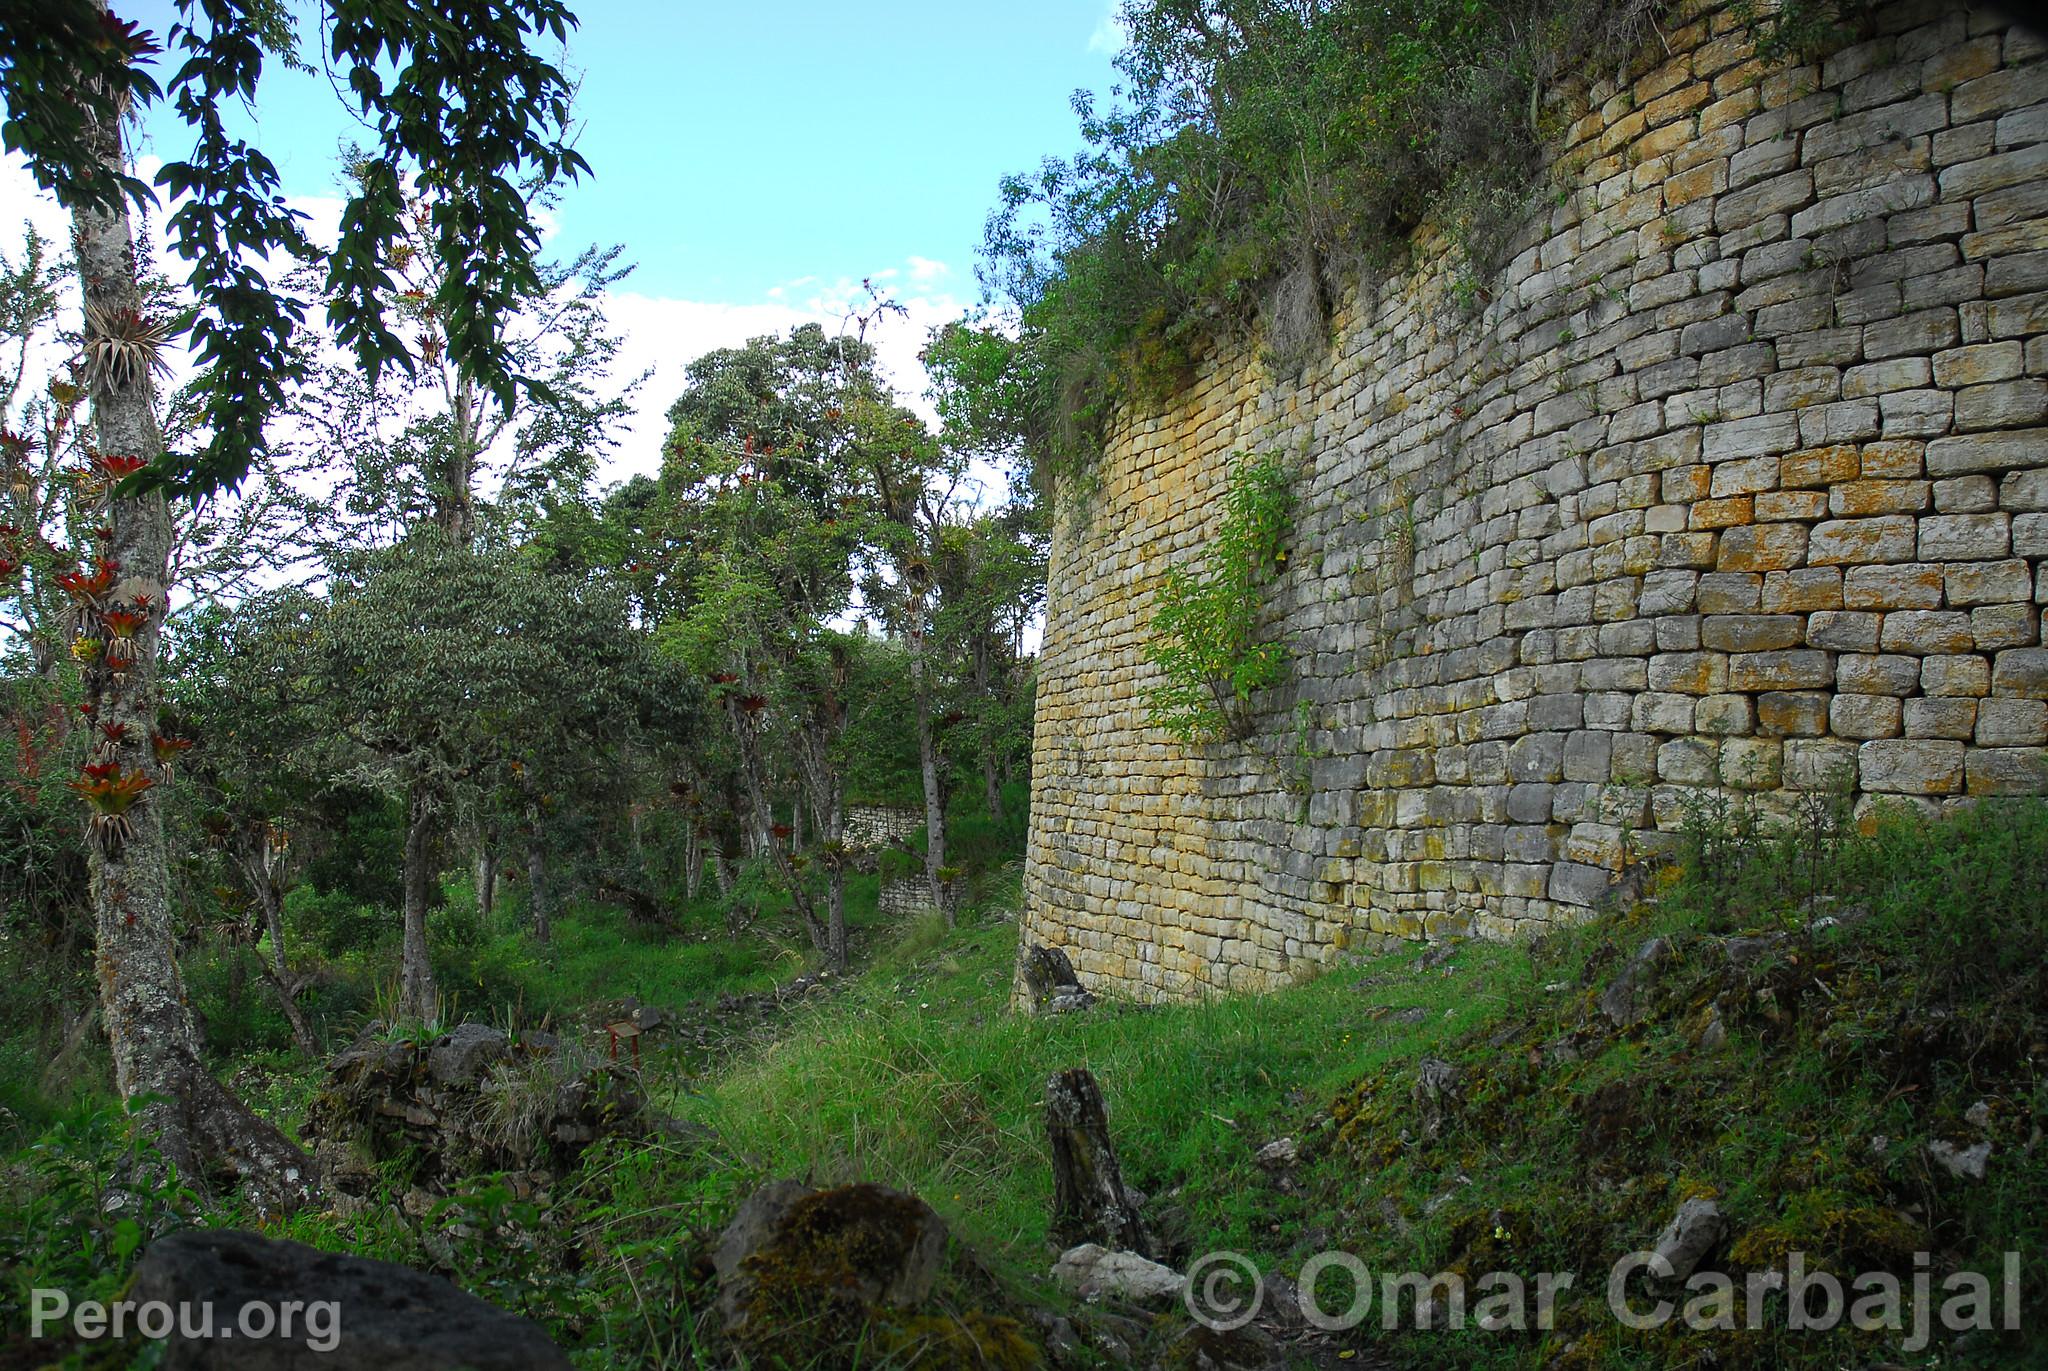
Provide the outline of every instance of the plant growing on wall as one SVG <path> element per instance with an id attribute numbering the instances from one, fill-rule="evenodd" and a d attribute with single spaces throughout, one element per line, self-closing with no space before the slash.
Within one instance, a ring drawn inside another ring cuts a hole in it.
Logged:
<path id="1" fill-rule="evenodd" d="M 1159 595 L 1147 657 L 1163 678 L 1148 694 L 1148 719 L 1185 744 L 1248 736 L 1253 728 L 1252 698 L 1283 680 L 1290 655 L 1282 642 L 1262 635 L 1264 589 L 1287 562 L 1293 498 L 1289 474 L 1277 452 L 1259 455 L 1240 455 L 1231 468 L 1221 524 L 1198 569 L 1172 569 Z"/>

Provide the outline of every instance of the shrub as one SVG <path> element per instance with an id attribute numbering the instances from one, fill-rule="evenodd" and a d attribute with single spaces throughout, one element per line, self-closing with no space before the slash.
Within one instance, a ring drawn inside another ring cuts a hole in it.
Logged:
<path id="1" fill-rule="evenodd" d="M 1306 5 L 1287 0 L 1125 0 L 1126 47 L 1117 59 L 1122 102 L 1105 108 L 1085 91 L 1074 99 L 1085 151 L 1004 180 L 984 237 L 982 283 L 1022 314 L 1016 373 L 1004 379 L 1039 464 L 1061 478 L 1085 469 L 1117 404 L 1170 396 L 1212 344 L 1263 318 L 1286 363 L 1313 349 L 1331 297 L 1359 270 L 1397 264 L 1412 228 L 1433 214 L 1462 259 L 1454 265 L 1469 297 L 1528 208 L 1544 141 L 1556 131 L 1542 96 L 1564 74 L 1635 58 L 1651 35 L 1658 0 L 1328 0 Z M 1744 13 L 1767 52 L 1807 51 L 1840 43 L 1862 0 L 1785 0 Z"/>
<path id="2" fill-rule="evenodd" d="M 1221 523 L 1198 571 L 1177 568 L 1169 572 L 1153 620 L 1154 639 L 1145 653 L 1164 678 L 1148 694 L 1149 720 L 1183 742 L 1247 737 L 1252 729 L 1251 697 L 1283 680 L 1289 656 L 1284 644 L 1261 636 L 1264 588 L 1285 563 L 1293 502 L 1288 474 L 1276 453 L 1240 457 L 1232 468 Z"/>

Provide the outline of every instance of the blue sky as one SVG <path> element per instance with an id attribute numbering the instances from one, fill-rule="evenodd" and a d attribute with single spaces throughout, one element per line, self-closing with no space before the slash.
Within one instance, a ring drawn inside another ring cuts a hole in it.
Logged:
<path id="1" fill-rule="evenodd" d="M 957 0 L 895 0 L 881 5 L 794 0 L 670 4 L 647 0 L 571 0 L 582 22 L 569 47 L 568 66 L 581 76 L 579 144 L 596 176 L 566 194 L 558 219 L 565 244 L 621 240 L 641 265 L 637 285 L 657 294 L 742 302 L 800 278 L 851 278 L 918 259 L 945 264 L 971 281 L 972 256 L 999 177 L 1077 142 L 1068 97 L 1077 86 L 1104 87 L 1111 77 L 1104 28 L 1111 0 L 1044 0 L 1026 7 Z M 353 128 L 326 80 L 273 69 L 264 79 L 254 132 L 279 165 L 289 194 L 333 193 L 336 143 Z M 176 11 L 169 0 L 117 0 L 117 9 L 163 35 Z M 153 151 L 172 156 L 184 139 L 174 114 L 161 109 L 151 121 Z M 308 57 L 318 52 L 317 29 L 308 20 L 301 29 Z"/>
<path id="2" fill-rule="evenodd" d="M 681 387 L 683 365 L 704 351 L 815 318 L 835 328 L 870 276 L 911 311 L 881 338 L 883 362 L 906 393 L 923 386 L 914 355 L 927 329 L 977 302 L 973 263 L 1000 176 L 1073 151 L 1079 142 L 1069 97 L 1078 86 L 1105 91 L 1113 79 L 1114 0 L 1043 0 L 1028 6 L 957 0 L 894 0 L 880 5 L 784 0 L 668 4 L 653 0 L 570 0 L 581 19 L 566 64 L 580 79 L 578 144 L 595 175 L 567 189 L 550 221 L 550 248 L 566 256 L 591 243 L 622 243 L 638 268 L 610 302 L 631 370 L 656 369 L 611 477 L 657 464 L 663 412 Z M 328 226 L 339 212 L 337 145 L 362 135 L 325 76 L 267 71 L 254 110 L 231 121 L 278 163 L 286 194 Z M 190 144 L 177 116 L 161 107 L 150 115 L 137 153 L 141 160 L 178 158 Z M 0 231 L 11 240 L 29 189 L 19 165 L 0 167 Z M 115 0 L 116 11 L 163 36 L 177 15 L 173 0 Z M 319 56 L 317 24 L 301 23 L 306 56 Z M 302 19 L 318 11 L 305 0 L 292 0 Z"/>

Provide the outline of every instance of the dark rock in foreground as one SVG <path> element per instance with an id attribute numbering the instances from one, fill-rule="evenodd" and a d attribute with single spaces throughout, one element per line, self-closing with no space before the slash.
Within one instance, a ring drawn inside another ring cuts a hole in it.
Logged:
<path id="1" fill-rule="evenodd" d="M 185 1337 L 174 1327 L 159 1366 L 167 1371 L 407 1371 L 568 1371 L 570 1362 L 537 1325 L 467 1294 L 441 1278 L 392 1263 L 338 1254 L 233 1230 L 187 1230 L 154 1241 L 140 1258 L 128 1298 L 137 1303 L 159 1301 L 193 1310 L 185 1327 L 200 1330 L 198 1309 L 211 1305 L 214 1337 Z M 266 1310 L 279 1326 L 288 1307 L 294 1312 L 289 1335 L 247 1336 L 257 1325 L 241 1323 L 244 1307 Z"/>

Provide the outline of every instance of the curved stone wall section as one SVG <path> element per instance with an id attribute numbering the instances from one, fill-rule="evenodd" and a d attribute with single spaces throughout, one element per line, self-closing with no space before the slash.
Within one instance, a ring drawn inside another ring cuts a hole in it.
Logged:
<path id="1" fill-rule="evenodd" d="M 1455 289 L 1442 242 L 1418 239 L 1418 270 L 1346 301 L 1331 354 L 1280 380 L 1250 350 L 1217 359 L 1168 413 L 1126 417 L 1111 441 L 1094 498 L 1058 522 L 1038 697 L 1025 941 L 1063 945 L 1091 988 L 1144 999 L 1270 986 L 1374 939 L 1511 932 L 1584 913 L 1641 852 L 1670 839 L 1689 789 L 1721 781 L 1757 790 L 1777 809 L 1831 785 L 1928 804 L 2041 788 L 2048 729 L 2048 649 L 2041 647 L 2048 558 L 2048 72 L 2042 40 L 1982 8 L 1910 3 L 1879 15 L 1880 36 L 1807 66 L 1760 64 L 1727 8 L 1697 9 L 1622 90 L 1592 88 L 1554 161 L 1547 218 L 1476 302 Z M 1268 448 L 1299 456 L 1297 547 L 1274 603 L 1274 626 L 1295 651 L 1295 681 L 1271 700 L 1253 743 L 1187 750 L 1144 724 L 1144 641 L 1163 572 L 1203 547 L 1230 455 Z"/>

